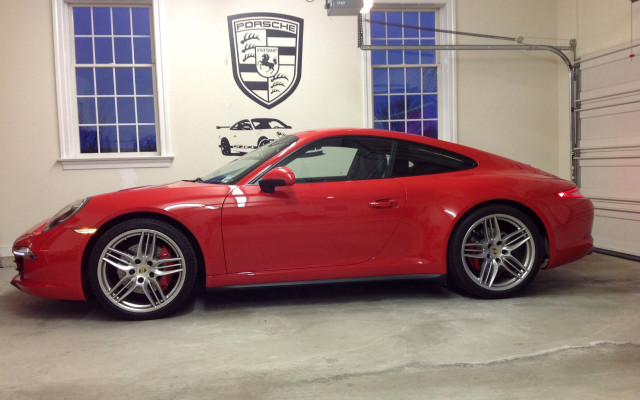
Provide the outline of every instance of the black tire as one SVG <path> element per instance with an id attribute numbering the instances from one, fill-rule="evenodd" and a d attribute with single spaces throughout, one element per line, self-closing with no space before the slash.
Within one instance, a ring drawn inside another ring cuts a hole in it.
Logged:
<path id="1" fill-rule="evenodd" d="M 449 284 L 472 296 L 490 299 L 510 297 L 520 292 L 532 282 L 539 270 L 543 260 L 543 247 L 540 232 L 536 225 L 527 214 L 514 207 L 506 205 L 490 205 L 473 211 L 463 217 L 456 226 L 449 241 L 447 261 L 448 265 L 447 275 Z"/>
<path id="2" fill-rule="evenodd" d="M 220 145 L 221 151 L 223 155 L 230 155 L 231 153 L 231 149 L 230 144 L 227 138 L 223 138 Z"/>
<path id="3" fill-rule="evenodd" d="M 90 286 L 96 298 L 107 311 L 120 318 L 132 320 L 143 320 L 163 317 L 176 311 L 185 304 L 193 290 L 198 269 L 196 253 L 188 238 L 179 230 L 167 223 L 152 219 L 134 219 L 117 224 L 106 231 L 97 241 L 90 255 L 88 266 L 88 275 Z"/>

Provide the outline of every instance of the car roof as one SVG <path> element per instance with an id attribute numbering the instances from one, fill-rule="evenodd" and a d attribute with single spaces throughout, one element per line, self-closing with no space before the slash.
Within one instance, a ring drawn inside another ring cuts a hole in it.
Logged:
<path id="1" fill-rule="evenodd" d="M 410 141 L 424 144 L 448 150 L 465 154 L 478 152 L 483 153 L 482 151 L 464 146 L 441 140 L 407 133 L 365 128 L 331 128 L 327 129 L 322 129 L 292 133 L 296 136 L 303 140 L 305 143 L 319 139 L 337 136 L 366 136 L 383 137 L 392 139 Z"/>
<path id="2" fill-rule="evenodd" d="M 517 168 L 528 167 L 521 163 L 498 155 L 473 148 L 437 139 L 406 133 L 374 129 L 362 128 L 331 128 L 292 133 L 301 139 L 300 145 L 312 142 L 316 140 L 336 136 L 369 136 L 380 137 L 415 142 L 461 154 L 474 160 L 479 164 L 490 165 L 494 167 L 515 167 Z"/>

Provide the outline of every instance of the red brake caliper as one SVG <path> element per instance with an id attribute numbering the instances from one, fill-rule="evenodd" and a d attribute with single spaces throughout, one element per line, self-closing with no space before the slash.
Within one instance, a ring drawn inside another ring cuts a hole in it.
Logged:
<path id="1" fill-rule="evenodd" d="M 476 258 L 468 258 L 467 261 L 470 267 L 477 271 L 480 271 L 482 264 L 481 260 Z"/>
<path id="2" fill-rule="evenodd" d="M 157 281 L 161 287 L 163 291 L 167 289 L 172 279 L 172 275 L 165 275 L 158 278 Z M 170 250 L 166 247 L 162 246 L 159 253 L 158 258 L 161 259 L 167 259 L 171 258 L 171 254 Z M 166 268 L 165 271 L 167 270 Z"/>

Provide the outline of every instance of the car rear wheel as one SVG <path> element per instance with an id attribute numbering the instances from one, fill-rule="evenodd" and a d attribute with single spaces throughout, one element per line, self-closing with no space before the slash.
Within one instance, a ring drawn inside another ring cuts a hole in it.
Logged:
<path id="1" fill-rule="evenodd" d="M 271 140 L 265 137 L 261 137 L 258 141 L 257 147 L 261 147 L 270 143 L 271 141 Z"/>
<path id="2" fill-rule="evenodd" d="M 168 223 L 151 219 L 135 219 L 116 224 L 97 240 L 90 257 L 88 275 L 91 287 L 98 301 L 110 312 L 121 318 L 137 320 L 159 318 L 175 311 L 186 302 L 192 291 L 196 278 L 197 258 L 192 245 L 183 233 Z"/>
<path id="3" fill-rule="evenodd" d="M 221 151 L 223 155 L 230 155 L 231 153 L 231 149 L 230 144 L 227 138 L 223 138 L 220 145 Z"/>
<path id="4" fill-rule="evenodd" d="M 526 214 L 514 207 L 503 205 L 493 205 L 478 209 L 463 217 L 454 230 L 449 243 L 448 254 L 448 280 L 457 288 L 473 296 L 484 298 L 503 298 L 511 296 L 523 290 L 535 277 L 542 262 L 542 242 L 538 228 Z"/>

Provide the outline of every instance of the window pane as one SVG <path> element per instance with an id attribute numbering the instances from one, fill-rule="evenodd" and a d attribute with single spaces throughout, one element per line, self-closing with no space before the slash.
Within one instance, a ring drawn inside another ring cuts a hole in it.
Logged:
<path id="1" fill-rule="evenodd" d="M 387 12 L 387 23 L 389 24 L 387 27 L 388 36 L 386 37 L 393 38 L 402 38 L 402 28 L 397 25 L 402 25 L 402 12 Z"/>
<path id="2" fill-rule="evenodd" d="M 399 65 L 403 64 L 403 51 L 399 50 L 389 50 L 388 53 L 389 58 L 387 62 L 391 65 Z M 389 40 L 388 43 L 389 45 L 398 46 L 403 45 L 402 40 Z"/>
<path id="3" fill-rule="evenodd" d="M 420 26 L 428 28 L 435 28 L 435 12 L 420 12 Z M 421 37 L 435 37 L 435 33 L 433 31 L 423 30 L 420 31 Z"/>
<path id="4" fill-rule="evenodd" d="M 421 95 L 407 95 L 407 114 L 406 119 L 422 119 L 422 110 Z"/>
<path id="5" fill-rule="evenodd" d="M 116 123 L 115 98 L 111 97 L 102 97 L 98 99 L 98 118 L 99 124 L 112 124 Z"/>
<path id="6" fill-rule="evenodd" d="M 405 126 L 405 122 L 403 121 L 392 121 L 390 125 L 390 130 L 397 132 L 404 132 L 406 131 Z"/>
<path id="7" fill-rule="evenodd" d="M 371 59 L 372 65 L 386 65 L 387 63 L 387 51 L 383 50 L 373 50 L 371 53 Z M 386 40 L 372 40 L 372 45 L 386 45 Z"/>
<path id="8" fill-rule="evenodd" d="M 137 151 L 137 142 L 136 127 L 132 125 L 125 125 L 119 127 L 120 151 L 123 152 L 133 152 Z"/>
<path id="9" fill-rule="evenodd" d="M 116 82 L 117 94 L 120 95 L 134 94 L 133 83 L 133 68 L 115 68 L 116 76 Z"/>
<path id="10" fill-rule="evenodd" d="M 140 151 L 157 151 L 155 126 L 151 125 L 144 125 L 139 127 L 139 137 Z"/>
<path id="11" fill-rule="evenodd" d="M 389 123 L 387 122 L 383 122 L 377 121 L 379 122 L 374 122 L 374 129 L 390 130 L 389 129 Z"/>
<path id="12" fill-rule="evenodd" d="M 406 68 L 406 93 L 419 93 L 421 86 L 421 72 L 419 68 Z"/>
<path id="13" fill-rule="evenodd" d="M 424 118 L 437 118 L 438 114 L 437 113 L 437 95 L 427 95 L 423 96 L 423 100 L 424 104 L 423 109 Z"/>
<path id="14" fill-rule="evenodd" d="M 418 12 L 405 12 L 404 15 L 404 26 L 405 24 L 404 33 L 404 38 L 419 38 L 419 31 L 417 28 L 419 25 Z"/>
<path id="15" fill-rule="evenodd" d="M 421 135 L 422 133 L 421 122 L 419 121 L 408 121 L 407 123 L 406 132 L 412 134 Z"/>
<path id="16" fill-rule="evenodd" d="M 86 7 L 73 7 L 73 13 L 74 35 L 92 35 L 91 22 L 91 12 L 90 8 Z"/>
<path id="17" fill-rule="evenodd" d="M 111 23 L 110 8 L 93 8 L 93 15 L 94 35 L 111 35 Z"/>
<path id="18" fill-rule="evenodd" d="M 136 123 L 135 114 L 135 103 L 133 97 L 120 97 L 117 99 L 118 115 L 118 123 Z"/>
<path id="19" fill-rule="evenodd" d="M 394 120 L 395 119 L 405 119 L 405 96 L 403 95 L 399 96 L 395 95 L 390 97 L 390 119 Z"/>
<path id="20" fill-rule="evenodd" d="M 388 96 L 374 96 L 374 120 L 389 120 Z"/>
<path id="21" fill-rule="evenodd" d="M 82 125 L 79 129 L 80 141 L 80 149 L 81 153 L 98 153 L 97 128 L 95 127 L 82 127 Z"/>
<path id="22" fill-rule="evenodd" d="M 373 94 L 384 94 L 388 93 L 388 80 L 387 76 L 388 70 L 386 69 L 373 69 Z"/>
<path id="23" fill-rule="evenodd" d="M 87 38 L 79 37 L 75 39 L 75 48 L 76 64 L 93 64 L 93 51 L 92 38 Z"/>
<path id="24" fill-rule="evenodd" d="M 138 122 L 141 123 L 155 123 L 154 100 L 152 97 L 143 97 L 136 100 L 137 104 Z"/>
<path id="25" fill-rule="evenodd" d="M 95 99 L 93 96 L 88 98 L 78 98 L 78 114 L 79 124 L 96 124 L 96 118 Z"/>
<path id="26" fill-rule="evenodd" d="M 97 95 L 113 95 L 114 93 L 113 68 L 96 68 L 96 77 Z"/>
<path id="27" fill-rule="evenodd" d="M 400 68 L 391 68 L 389 71 L 390 93 L 404 93 L 405 86 L 404 81 L 404 69 Z"/>
<path id="28" fill-rule="evenodd" d="M 424 64 L 435 64 L 436 62 L 436 55 L 435 51 L 431 50 L 424 50 L 422 51 L 421 52 L 421 63 Z M 421 43 L 423 45 L 431 45 L 435 44 L 435 40 L 431 39 L 427 40 L 422 40 Z"/>
<path id="29" fill-rule="evenodd" d="M 423 126 L 423 136 L 425 136 L 437 139 L 438 137 L 438 122 L 436 121 L 424 121 Z"/>
<path id="30" fill-rule="evenodd" d="M 113 8 L 113 23 L 114 35 L 130 35 L 131 33 L 130 22 L 130 8 Z"/>
<path id="31" fill-rule="evenodd" d="M 99 128 L 100 148 L 100 153 L 118 152 L 117 135 L 117 130 L 116 126 L 100 126 Z"/>
<path id="32" fill-rule="evenodd" d="M 136 95 L 153 95 L 153 83 L 152 72 L 151 68 L 135 68 L 135 75 Z"/>
<path id="33" fill-rule="evenodd" d="M 95 38 L 95 56 L 97 64 L 109 64 L 113 63 L 112 40 L 111 38 Z"/>
<path id="34" fill-rule="evenodd" d="M 150 28 L 149 9 L 145 8 L 132 8 L 133 34 L 136 35 L 150 35 Z"/>
<path id="35" fill-rule="evenodd" d="M 404 50 L 405 60 L 405 64 L 419 64 L 420 62 L 420 52 L 417 50 L 406 50 L 405 52 Z M 419 45 L 419 41 L 417 40 L 405 40 L 404 43 L 406 45 Z"/>
<path id="36" fill-rule="evenodd" d="M 133 63 L 132 54 L 132 47 L 130 38 L 114 38 L 115 62 L 119 64 L 129 64 Z"/>
<path id="37" fill-rule="evenodd" d="M 437 93 L 437 68 L 423 68 L 422 78 L 423 80 L 423 93 Z"/>
<path id="38" fill-rule="evenodd" d="M 134 56 L 136 64 L 152 64 L 151 49 L 151 42 L 149 37 L 145 37 L 143 38 L 133 38 L 134 46 Z"/>
<path id="39" fill-rule="evenodd" d="M 78 95 L 94 95 L 94 77 L 92 68 L 76 68 L 76 86 Z"/>
<path id="40" fill-rule="evenodd" d="M 386 26 L 384 25 L 385 19 L 385 12 L 372 12 L 370 16 L 371 24 L 370 23 L 371 34 L 371 38 L 386 38 Z M 383 23 L 374 23 L 373 21 L 378 21 Z"/>

